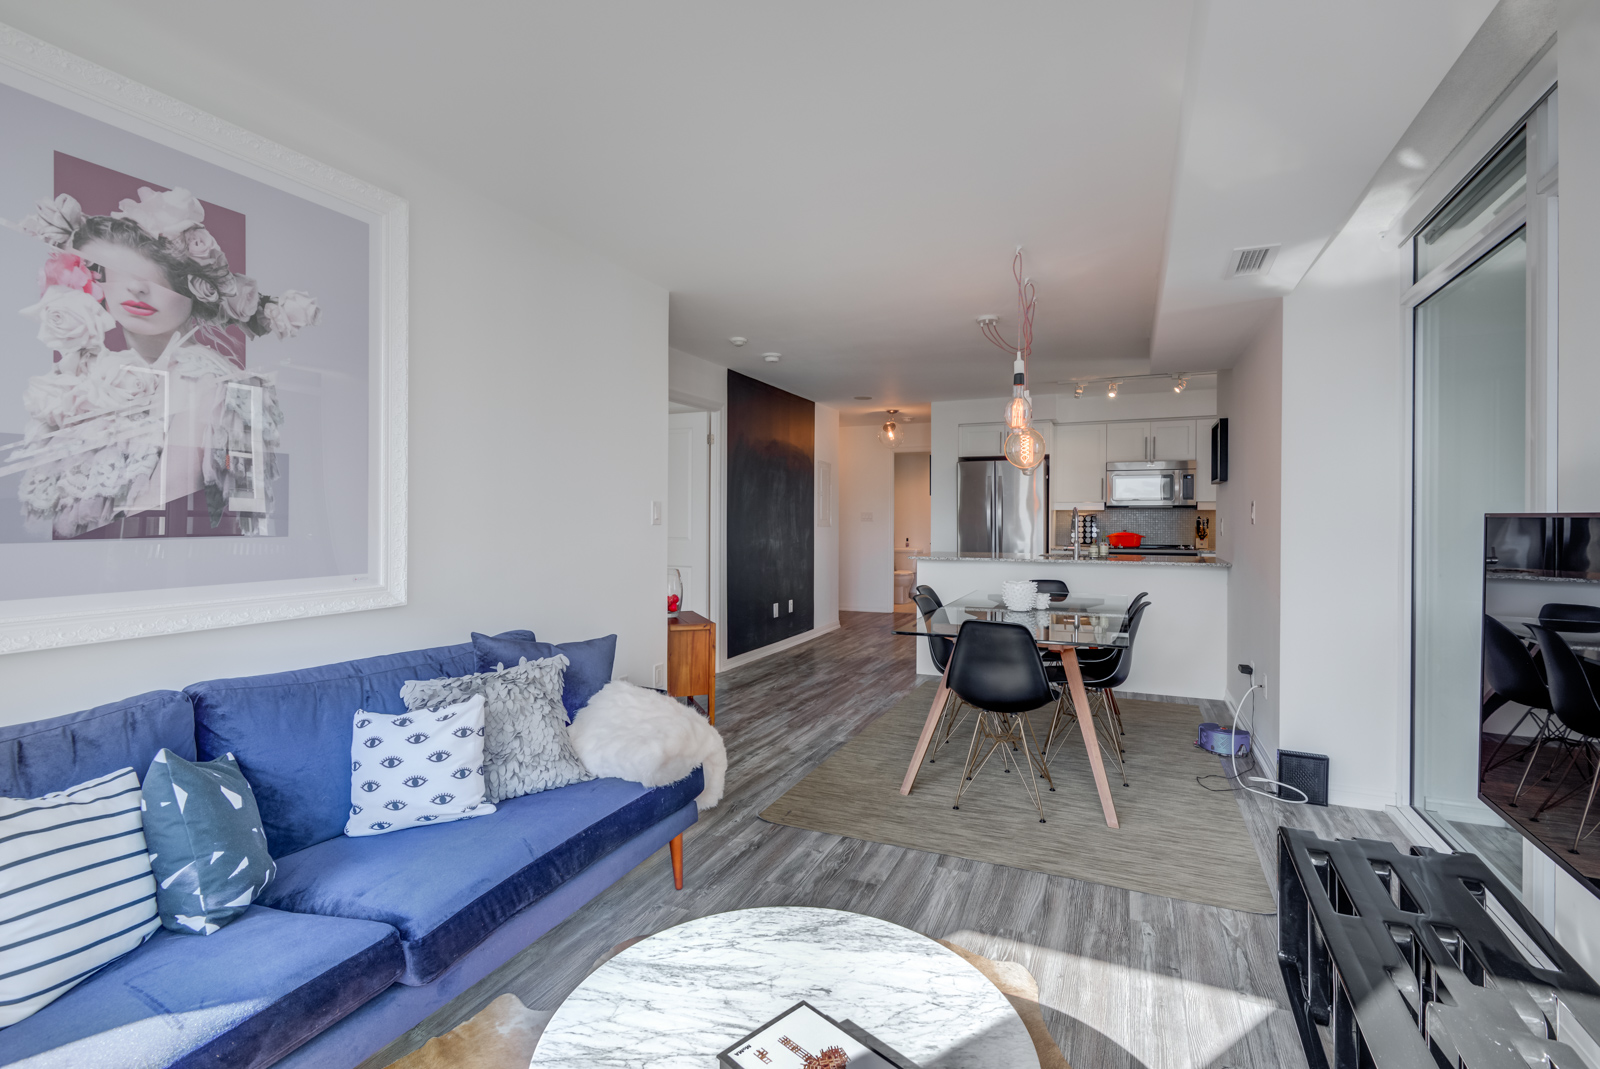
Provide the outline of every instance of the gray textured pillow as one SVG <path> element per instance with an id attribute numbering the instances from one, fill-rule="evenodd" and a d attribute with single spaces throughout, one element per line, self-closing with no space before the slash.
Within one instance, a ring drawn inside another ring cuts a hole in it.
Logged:
<path id="1" fill-rule="evenodd" d="M 559 656 L 524 663 L 500 671 L 422 681 L 408 681 L 401 686 L 401 697 L 409 710 L 436 710 L 480 694 L 485 698 L 485 731 L 486 801 L 495 802 L 593 779 L 573 750 L 561 698 L 567 657 Z"/>

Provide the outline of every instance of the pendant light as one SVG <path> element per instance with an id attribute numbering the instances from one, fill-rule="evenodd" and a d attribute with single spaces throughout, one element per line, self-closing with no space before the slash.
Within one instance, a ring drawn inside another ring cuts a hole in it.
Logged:
<path id="1" fill-rule="evenodd" d="M 899 442 L 901 437 L 898 426 L 894 418 L 900 410 L 890 409 L 885 412 L 889 418 L 882 425 L 878 435 L 879 441 L 887 447 L 893 449 Z"/>
<path id="2" fill-rule="evenodd" d="M 1043 462 L 1045 450 L 1043 438 L 1031 425 L 1031 395 L 1027 387 L 1026 362 L 1031 352 L 1034 312 L 1036 301 L 1033 283 L 1022 275 L 1022 250 L 1019 246 L 1014 257 L 1013 272 L 1018 288 L 1019 329 L 1014 347 L 999 333 L 997 316 L 984 316 L 979 319 L 980 328 L 987 339 L 999 347 L 1015 354 L 1013 365 L 1013 395 L 1006 408 L 1005 421 L 1008 431 L 1003 447 L 1007 460 L 1019 469 L 1031 471 Z"/>

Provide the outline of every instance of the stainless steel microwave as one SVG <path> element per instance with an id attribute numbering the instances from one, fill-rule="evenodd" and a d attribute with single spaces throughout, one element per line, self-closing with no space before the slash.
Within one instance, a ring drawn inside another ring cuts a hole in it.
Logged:
<path id="1" fill-rule="evenodd" d="M 1195 507 L 1195 483 L 1196 461 L 1161 461 L 1114 461 L 1106 464 L 1106 507 L 1155 508 Z"/>

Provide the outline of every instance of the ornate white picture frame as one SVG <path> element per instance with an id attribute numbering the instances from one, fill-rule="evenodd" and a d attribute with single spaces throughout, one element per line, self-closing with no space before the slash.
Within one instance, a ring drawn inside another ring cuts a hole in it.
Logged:
<path id="1" fill-rule="evenodd" d="M 0 24 L 0 220 L 0 463 L 0 654 L 395 606 L 406 603 L 408 210 L 405 200 L 9 27 Z"/>

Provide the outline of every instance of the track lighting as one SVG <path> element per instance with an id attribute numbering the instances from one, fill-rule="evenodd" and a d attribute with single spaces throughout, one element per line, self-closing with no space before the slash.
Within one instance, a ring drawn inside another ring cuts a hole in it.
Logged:
<path id="1" fill-rule="evenodd" d="M 1179 376 L 1173 388 L 1173 392 L 1178 393 L 1182 393 L 1188 385 L 1186 377 Z"/>
<path id="2" fill-rule="evenodd" d="M 1078 383 L 1075 388 L 1074 393 L 1074 398 L 1080 398 L 1083 396 L 1085 387 L 1082 383 Z"/>
<path id="3" fill-rule="evenodd" d="M 1119 384 L 1121 383 L 1113 381 L 1108 384 L 1107 393 L 1108 399 L 1113 399 L 1117 396 Z"/>

